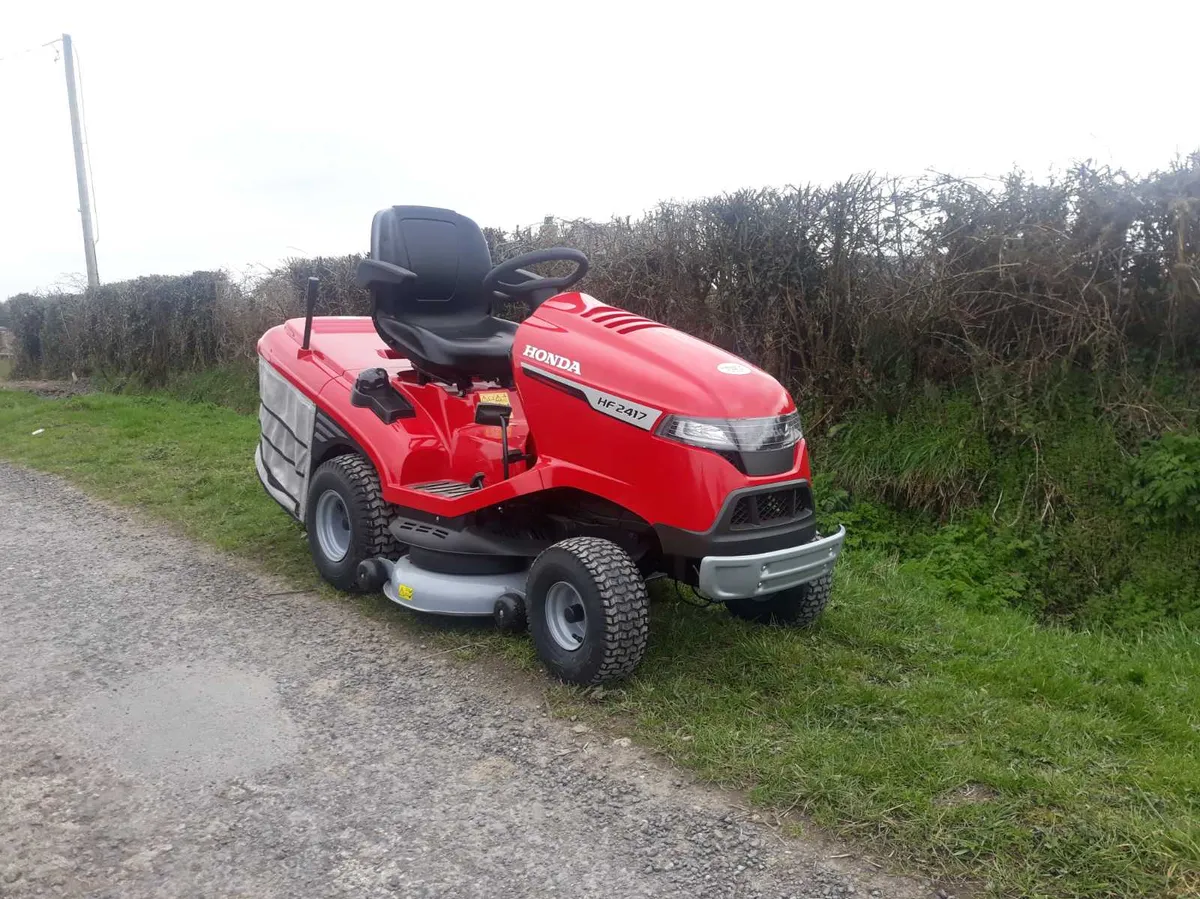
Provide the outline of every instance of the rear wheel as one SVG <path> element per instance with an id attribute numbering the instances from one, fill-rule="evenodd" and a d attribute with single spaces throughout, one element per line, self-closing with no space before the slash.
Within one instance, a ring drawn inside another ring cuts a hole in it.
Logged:
<path id="1" fill-rule="evenodd" d="M 817 580 L 780 591 L 758 599 L 751 598 L 731 600 L 726 603 L 730 612 L 737 618 L 764 624 L 777 624 L 798 627 L 811 627 L 822 614 L 830 599 L 833 574 L 827 574 Z"/>
<path id="2" fill-rule="evenodd" d="M 649 599 L 643 578 L 631 557 L 612 541 L 593 537 L 575 537 L 560 542 L 541 553 L 532 565 L 527 582 L 526 605 L 530 628 L 539 658 L 555 676 L 566 682 L 583 685 L 599 684 L 630 675 L 644 654 L 649 630 Z"/>
<path id="3" fill-rule="evenodd" d="M 390 507 L 383 499 L 378 476 L 369 462 L 357 453 L 335 457 L 322 464 L 313 474 L 308 493 L 305 521 L 311 553 L 318 571 L 326 581 L 341 590 L 363 593 L 366 584 L 357 577 L 359 563 L 381 556 L 394 559 L 398 554 L 398 547 L 388 528 L 391 516 Z"/>

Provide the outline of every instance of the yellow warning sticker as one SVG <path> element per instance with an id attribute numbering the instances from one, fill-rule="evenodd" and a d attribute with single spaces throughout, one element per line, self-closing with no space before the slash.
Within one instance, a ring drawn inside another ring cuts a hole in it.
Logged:
<path id="1" fill-rule="evenodd" d="M 413 597 L 414 592 L 412 587 L 404 584 L 398 584 L 397 591 L 398 595 L 401 599 L 411 601 Z"/>
<path id="2" fill-rule="evenodd" d="M 512 406 L 507 391 L 497 391 L 495 392 L 481 392 L 479 395 L 479 402 L 509 406 Z"/>

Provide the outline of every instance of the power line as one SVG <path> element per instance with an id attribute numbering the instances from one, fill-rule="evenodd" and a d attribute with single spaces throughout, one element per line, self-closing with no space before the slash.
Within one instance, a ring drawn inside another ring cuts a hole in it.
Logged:
<path id="1" fill-rule="evenodd" d="M 61 42 L 62 38 L 57 38 L 53 40 L 37 46 L 30 47 L 26 49 L 15 52 L 0 58 L 0 62 L 12 60 L 29 54 Z"/>

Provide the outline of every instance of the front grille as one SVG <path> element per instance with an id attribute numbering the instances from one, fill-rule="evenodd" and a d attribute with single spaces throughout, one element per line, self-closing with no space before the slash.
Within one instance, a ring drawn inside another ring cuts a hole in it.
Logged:
<path id="1" fill-rule="evenodd" d="M 806 484 L 776 490 L 743 496 L 738 499 L 729 518 L 729 528 L 734 529 L 741 529 L 772 526 L 788 521 L 809 516 L 812 510 L 812 502 L 811 491 Z"/>
<path id="2" fill-rule="evenodd" d="M 738 527 L 750 524 L 753 516 L 752 510 L 753 502 L 751 498 L 747 497 L 742 497 L 737 502 L 730 520 L 731 527 Z"/>
<path id="3" fill-rule="evenodd" d="M 792 510 L 794 506 L 794 491 L 788 491 L 777 493 L 765 494 L 757 498 L 759 517 L 761 521 L 773 520 L 792 516 Z"/>

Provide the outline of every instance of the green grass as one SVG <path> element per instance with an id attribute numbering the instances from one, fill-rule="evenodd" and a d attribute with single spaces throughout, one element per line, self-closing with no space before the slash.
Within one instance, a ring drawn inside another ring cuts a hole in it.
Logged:
<path id="1" fill-rule="evenodd" d="M 252 359 L 238 362 L 232 362 L 197 372 L 173 372 L 165 384 L 149 385 L 132 378 L 108 379 L 101 377 L 92 379 L 94 385 L 107 392 L 138 396 L 159 395 L 196 403 L 213 403 L 241 412 L 255 412 L 258 407 L 258 380 L 256 364 Z"/>
<path id="2" fill-rule="evenodd" d="M 659 588 L 649 654 L 635 679 L 603 694 L 550 686 L 549 694 L 562 709 L 606 719 L 717 783 L 749 787 L 757 800 L 775 808 L 801 810 L 821 825 L 887 850 L 920 871 L 977 879 L 997 894 L 1016 896 L 1195 896 L 1200 889 L 1200 649 L 1195 632 L 1167 627 L 1138 639 L 1044 627 L 1010 608 L 987 610 L 961 605 L 924 566 L 860 544 L 842 559 L 833 605 L 817 630 L 802 632 L 747 626 L 716 610 L 693 608 Z M 314 582 L 301 532 L 263 492 L 252 469 L 256 418 L 210 404 L 190 404 L 163 397 L 91 395 L 56 401 L 0 390 L 0 456 L 60 474 L 101 496 L 142 507 L 204 540 L 310 585 Z M 447 642 L 470 652 L 497 652 L 525 666 L 533 659 L 528 643 L 478 631 L 465 638 L 447 626 Z"/>
<path id="3" fill-rule="evenodd" d="M 853 510 L 864 503 L 848 503 L 850 497 L 908 510 L 901 514 L 876 507 L 892 521 L 868 521 L 854 531 L 873 545 L 887 544 L 912 560 L 924 559 L 926 570 L 963 604 L 1018 607 L 1045 619 L 1136 634 L 1166 622 L 1200 628 L 1200 518 L 1179 510 L 1200 509 L 1200 460 L 1158 450 L 1158 426 L 1141 421 L 1136 429 L 1114 412 L 1127 406 L 1102 399 L 1103 392 L 1071 381 L 1047 383 L 1034 402 L 1007 397 L 986 406 L 970 392 L 946 391 L 913 397 L 891 415 L 872 409 L 850 411 L 828 433 L 816 435 L 820 477 L 831 481 L 818 496 Z M 1193 446 L 1199 390 L 1149 391 L 1146 403 L 1171 422 L 1173 446 Z M 1159 498 L 1153 515 L 1128 506 L 1136 470 L 1143 471 L 1135 493 Z M 1157 460 L 1152 466 L 1138 465 L 1138 452 Z"/>
<path id="4" fill-rule="evenodd" d="M 214 404 L 186 403 L 164 397 L 89 394 L 61 400 L 45 399 L 13 391 L 0 391 L 0 455 L 60 474 L 103 497 L 145 508 L 215 546 L 253 556 L 272 572 L 307 571 L 307 547 L 298 529 L 258 485 L 252 454 L 257 439 L 258 419 Z"/>
<path id="5" fill-rule="evenodd" d="M 889 416 L 877 411 L 862 411 L 847 418 L 832 428 L 825 442 L 836 465 L 840 481 L 855 493 L 887 499 L 910 508 L 940 510 L 974 504 L 980 485 L 980 471 L 986 471 L 991 461 L 986 434 L 981 426 L 979 409 L 968 399 L 960 397 L 947 400 L 919 397 L 898 416 Z"/>

